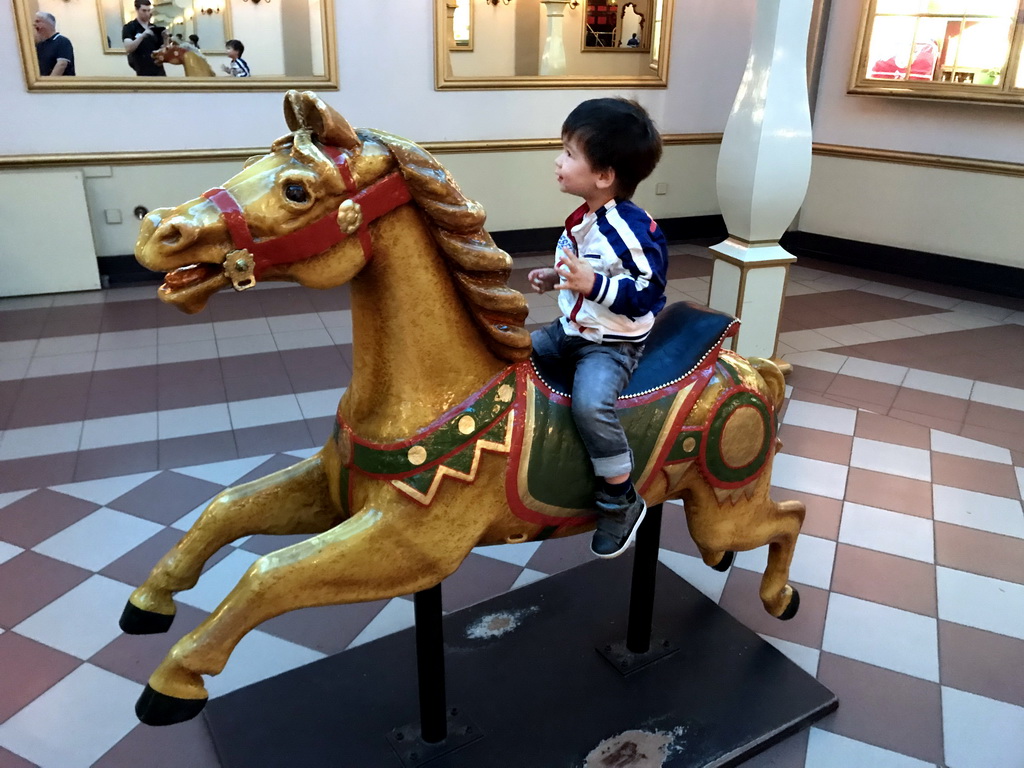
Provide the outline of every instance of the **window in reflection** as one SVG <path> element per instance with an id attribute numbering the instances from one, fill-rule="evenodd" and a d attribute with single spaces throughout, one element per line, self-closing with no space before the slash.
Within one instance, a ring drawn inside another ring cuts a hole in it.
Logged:
<path id="1" fill-rule="evenodd" d="M 859 81 L 865 83 L 896 82 L 911 88 L 930 88 L 943 84 L 965 90 L 1000 91 L 1009 95 L 1013 88 L 1021 88 L 1020 62 L 1023 31 L 1017 20 L 1024 11 L 1024 0 L 873 0 L 866 16 Z M 1007 76 L 1016 70 L 1016 83 L 1011 86 Z"/>

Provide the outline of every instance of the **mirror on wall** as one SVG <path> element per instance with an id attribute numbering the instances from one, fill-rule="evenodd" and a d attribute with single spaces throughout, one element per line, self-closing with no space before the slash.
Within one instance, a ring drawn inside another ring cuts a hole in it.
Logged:
<path id="1" fill-rule="evenodd" d="M 153 0 L 151 24 L 162 43 L 169 40 L 163 69 L 165 76 L 139 76 L 129 62 L 122 36 L 125 24 L 137 19 L 133 0 L 13 0 L 24 73 L 29 91 L 197 90 L 280 90 L 284 88 L 337 89 L 338 79 L 334 34 L 333 3 L 322 0 Z M 56 30 L 73 44 L 75 76 L 41 76 L 35 43 L 34 19 L 40 11 L 56 18 Z M 236 78 L 225 71 L 231 61 L 225 45 L 228 40 L 239 40 L 245 48 L 241 54 L 252 76 Z"/>
<path id="2" fill-rule="evenodd" d="M 622 87 L 666 87 L 673 0 L 498 0 L 435 0 L 435 85 L 438 90 L 453 89 Z M 461 38 L 470 41 L 464 46 L 458 45 Z"/>

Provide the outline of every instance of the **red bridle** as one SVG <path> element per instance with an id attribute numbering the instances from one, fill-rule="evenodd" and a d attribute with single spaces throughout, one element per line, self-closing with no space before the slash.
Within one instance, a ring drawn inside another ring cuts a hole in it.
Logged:
<path id="1" fill-rule="evenodd" d="M 345 232 L 338 223 L 338 213 L 336 209 L 314 222 L 293 232 L 276 237 L 257 240 L 253 237 L 241 206 L 227 189 L 220 187 L 205 192 L 202 196 L 218 208 L 223 217 L 236 249 L 248 251 L 253 259 L 253 277 L 258 278 L 268 267 L 301 261 L 322 253 L 356 232 Z M 357 231 L 362 245 L 364 260 L 369 261 L 372 255 L 369 231 L 369 224 L 412 199 L 401 173 L 393 171 L 362 190 L 358 190 L 347 163 L 347 155 L 337 148 L 318 145 L 337 167 L 352 201 L 361 213 L 361 220 Z"/>

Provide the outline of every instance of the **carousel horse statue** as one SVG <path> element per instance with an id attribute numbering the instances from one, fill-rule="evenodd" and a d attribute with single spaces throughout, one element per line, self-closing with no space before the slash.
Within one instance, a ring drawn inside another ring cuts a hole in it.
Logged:
<path id="1" fill-rule="evenodd" d="M 153 52 L 152 57 L 157 63 L 183 66 L 186 77 L 214 77 L 215 73 L 212 67 L 200 50 L 190 43 L 182 42 L 169 38 L 162 47 Z"/>
<path id="2" fill-rule="evenodd" d="M 463 195 L 446 170 L 419 145 L 381 131 L 355 129 L 313 93 L 290 91 L 284 99 L 288 133 L 227 183 L 175 208 L 155 209 L 143 222 L 135 256 L 146 268 L 167 273 L 158 297 L 188 313 L 199 312 L 220 289 L 246 290 L 261 281 L 283 280 L 322 290 L 350 282 L 353 329 L 353 374 L 338 408 L 333 432 L 319 452 L 289 468 L 220 493 L 130 598 L 121 618 L 122 630 L 136 634 L 167 631 L 175 614 L 174 593 L 194 587 L 207 560 L 226 544 L 252 534 L 310 534 L 310 538 L 257 559 L 210 617 L 175 644 L 150 678 L 136 710 L 143 722 L 165 725 L 194 717 L 207 702 L 203 676 L 219 674 L 243 635 L 274 616 L 304 607 L 378 600 L 429 589 L 454 572 L 474 547 L 580 534 L 594 528 L 592 470 L 569 411 L 571 385 L 532 362 L 525 297 L 507 285 L 512 262 L 483 229 L 485 211 Z M 805 510 L 800 501 L 774 502 L 769 496 L 771 464 L 778 448 L 776 415 L 784 399 L 784 378 L 771 361 L 747 360 L 722 347 L 738 321 L 680 302 L 661 312 L 642 362 L 618 406 L 635 455 L 634 482 L 650 505 L 681 498 L 689 530 L 707 565 L 725 571 L 735 551 L 770 546 L 759 595 L 768 613 L 783 620 L 795 615 L 800 596 L 786 581 Z"/>

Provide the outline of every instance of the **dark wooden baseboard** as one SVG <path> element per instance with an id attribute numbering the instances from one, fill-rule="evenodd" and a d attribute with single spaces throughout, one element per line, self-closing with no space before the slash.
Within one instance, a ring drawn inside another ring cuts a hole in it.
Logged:
<path id="1" fill-rule="evenodd" d="M 833 263 L 904 276 L 1018 298 L 1024 297 L 1024 269 L 1003 265 L 896 247 L 863 242 L 807 232 L 789 232 L 783 237 L 781 245 L 798 257 L 810 257 Z"/>

